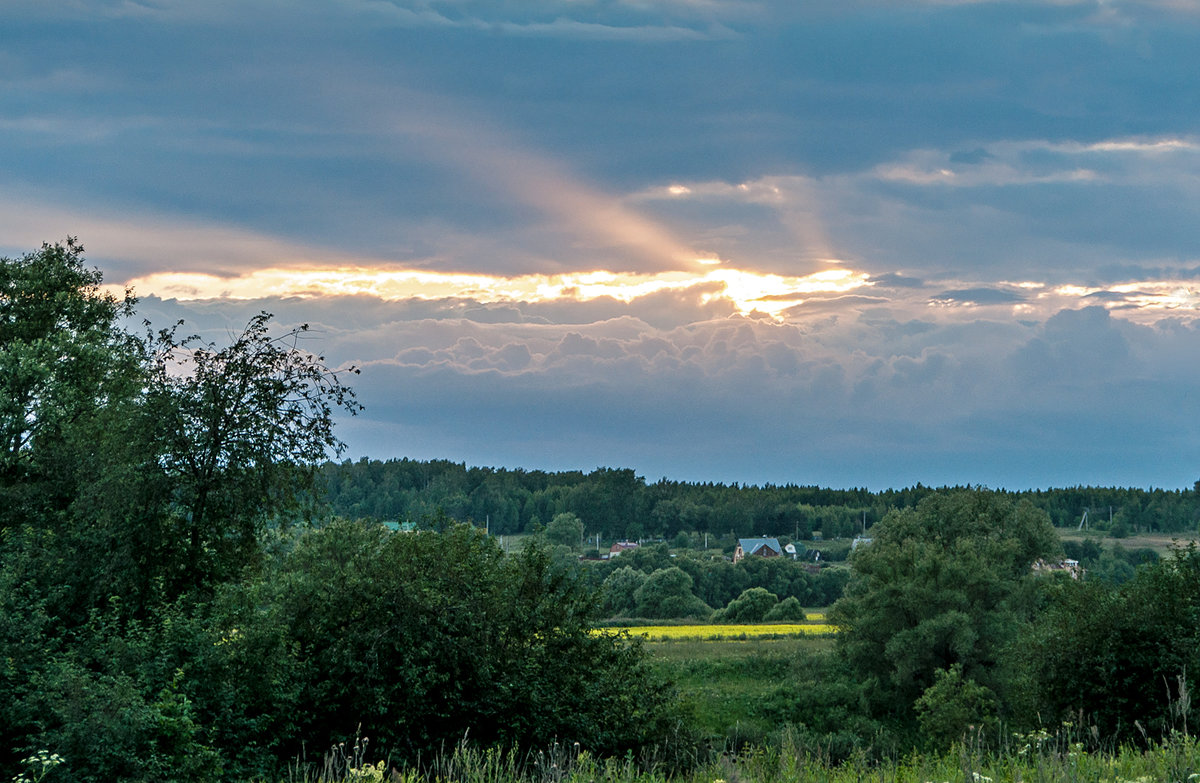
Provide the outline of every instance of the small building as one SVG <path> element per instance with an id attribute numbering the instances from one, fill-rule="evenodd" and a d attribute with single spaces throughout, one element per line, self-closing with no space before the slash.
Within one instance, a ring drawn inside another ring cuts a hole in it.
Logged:
<path id="1" fill-rule="evenodd" d="M 417 526 L 415 522 L 409 521 L 404 522 L 394 521 L 382 522 L 383 527 L 392 532 L 417 532 Z"/>
<path id="2" fill-rule="evenodd" d="M 778 557 L 782 555 L 782 548 L 777 538 L 760 537 L 762 538 L 747 538 L 739 539 L 733 555 L 733 562 L 736 563 L 748 556 L 773 557 Z"/>
<path id="3" fill-rule="evenodd" d="M 609 551 L 609 558 L 619 556 L 624 551 L 639 548 L 639 542 L 625 541 L 616 541 L 611 547 Z"/>
<path id="4" fill-rule="evenodd" d="M 1040 559 L 1033 564 L 1032 569 L 1036 573 L 1056 573 L 1054 572 L 1066 573 L 1073 579 L 1077 580 L 1081 578 L 1084 571 L 1081 567 L 1078 560 L 1070 559 L 1066 559 L 1053 563 Z"/>

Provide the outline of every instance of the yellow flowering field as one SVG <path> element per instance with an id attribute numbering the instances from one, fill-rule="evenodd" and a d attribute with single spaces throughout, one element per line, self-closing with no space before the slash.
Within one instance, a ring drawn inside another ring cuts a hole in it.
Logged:
<path id="1" fill-rule="evenodd" d="M 628 631 L 631 636 L 641 636 L 651 641 L 682 640 L 711 640 L 744 639 L 831 635 L 836 632 L 835 627 L 821 622 L 803 623 L 757 624 L 713 624 L 640 626 L 598 629 L 599 632 Z"/>

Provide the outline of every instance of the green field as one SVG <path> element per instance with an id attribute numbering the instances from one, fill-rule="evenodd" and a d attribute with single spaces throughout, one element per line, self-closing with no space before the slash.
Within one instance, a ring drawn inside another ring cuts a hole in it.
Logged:
<path id="1" fill-rule="evenodd" d="M 812 680 L 812 669 L 823 660 L 834 643 L 831 637 L 792 637 L 743 640 L 696 640 L 652 642 L 645 644 L 654 666 L 675 681 L 685 710 L 694 718 L 697 729 L 708 737 L 735 740 L 759 740 L 779 727 L 770 707 Z"/>
<path id="2" fill-rule="evenodd" d="M 1128 550 L 1149 548 L 1164 556 L 1174 547 L 1200 542 L 1200 536 L 1192 532 L 1169 533 L 1151 533 L 1132 535 L 1120 538 L 1113 538 L 1099 531 L 1067 529 L 1057 528 L 1060 538 L 1064 540 L 1083 541 L 1090 538 L 1099 542 L 1106 548 L 1118 545 Z"/>

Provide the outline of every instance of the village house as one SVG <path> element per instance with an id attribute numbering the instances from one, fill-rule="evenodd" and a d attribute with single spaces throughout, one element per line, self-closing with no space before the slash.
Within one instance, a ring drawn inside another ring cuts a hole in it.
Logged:
<path id="1" fill-rule="evenodd" d="M 1033 564 L 1032 569 L 1035 573 L 1044 573 L 1065 572 L 1073 579 L 1077 580 L 1081 578 L 1083 571 L 1078 560 L 1070 559 L 1066 559 L 1052 563 L 1039 559 Z"/>
<path id="2" fill-rule="evenodd" d="M 611 546 L 608 557 L 610 558 L 618 556 L 624 551 L 639 548 L 639 542 L 625 541 L 617 541 Z"/>
<path id="3" fill-rule="evenodd" d="M 777 538 L 759 537 L 761 538 L 747 538 L 739 539 L 733 555 L 733 562 L 736 563 L 745 558 L 752 555 L 763 557 L 778 557 L 782 555 L 782 549 Z"/>

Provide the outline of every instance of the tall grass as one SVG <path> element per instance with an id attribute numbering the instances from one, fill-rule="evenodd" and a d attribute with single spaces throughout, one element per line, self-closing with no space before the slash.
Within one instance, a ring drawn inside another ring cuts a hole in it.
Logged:
<path id="1" fill-rule="evenodd" d="M 425 764 L 397 767 L 359 760 L 335 777 L 324 776 L 333 769 L 328 766 L 318 774 L 289 778 L 288 783 L 794 783 L 1195 783 L 1200 780 L 1200 747 L 1193 737 L 1177 733 L 1146 748 L 1106 748 L 1094 737 L 1066 723 L 1054 734 L 1044 731 L 1006 737 L 991 750 L 981 736 L 968 737 L 947 752 L 875 759 L 865 750 L 838 764 L 785 730 L 780 742 L 774 745 L 720 750 L 683 771 L 672 771 L 655 753 L 619 758 L 595 758 L 578 745 L 556 744 L 542 752 L 521 754 L 477 747 L 466 741 Z"/>

